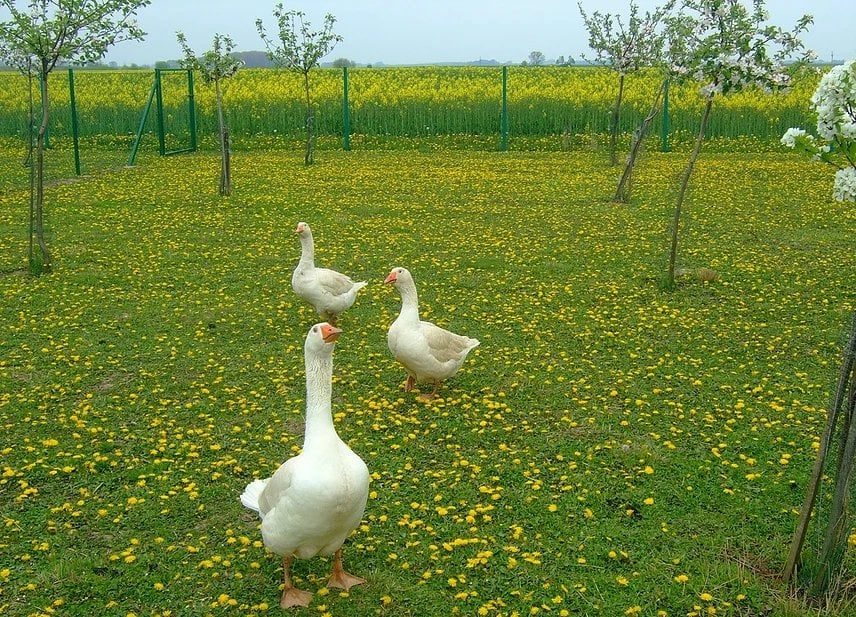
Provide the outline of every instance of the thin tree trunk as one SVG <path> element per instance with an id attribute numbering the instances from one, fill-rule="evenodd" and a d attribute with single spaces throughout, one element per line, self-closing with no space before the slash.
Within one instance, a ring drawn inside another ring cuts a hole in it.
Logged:
<path id="1" fill-rule="evenodd" d="M 625 78 L 625 74 L 620 72 L 619 90 L 614 109 L 612 114 L 610 144 L 609 148 L 610 156 L 610 161 L 612 165 L 617 165 L 618 161 L 617 156 L 617 137 L 619 129 L 620 115 L 620 111 L 622 103 Z"/>
<path id="2" fill-rule="evenodd" d="M 230 155 L 229 132 L 225 122 L 222 106 L 221 89 L 220 91 L 219 79 L 215 79 L 215 92 L 220 136 L 221 154 L 221 171 L 219 189 L 219 194 L 223 196 L 229 196 L 231 192 L 230 161 Z"/>
<path id="3" fill-rule="evenodd" d="M 305 165 L 310 165 L 314 163 L 313 142 L 313 136 L 314 126 L 310 94 L 309 73 L 307 70 L 304 74 L 305 97 L 306 105 L 306 142 Z"/>
<path id="4" fill-rule="evenodd" d="M 47 71 L 43 68 L 41 75 L 41 90 L 43 111 L 42 116 L 42 122 L 37 135 L 36 150 L 36 188 L 35 211 L 35 228 L 36 240 L 39 246 L 42 257 L 41 271 L 45 272 L 51 269 L 51 256 L 44 237 L 44 219 L 43 215 L 44 193 L 44 148 L 45 136 L 49 119 L 49 100 L 48 96 Z"/>
<path id="5" fill-rule="evenodd" d="M 33 169 L 33 157 L 35 146 L 34 141 L 35 115 L 35 104 L 33 80 L 33 67 L 29 63 L 27 69 L 29 102 L 27 130 L 28 128 L 27 139 L 28 137 L 27 147 L 27 153 L 23 165 Z"/>
<path id="6" fill-rule="evenodd" d="M 223 138 L 223 158 L 222 162 L 223 168 L 221 175 L 221 185 L 220 195 L 227 196 L 231 195 L 231 161 L 230 138 L 230 129 L 225 125 L 222 140 Z"/>
<path id="7" fill-rule="evenodd" d="M 850 342 L 845 350 L 835 395 L 826 418 L 826 424 L 815 459 L 814 466 L 800 513 L 800 517 L 791 542 L 791 547 L 782 577 L 786 581 L 790 581 L 796 571 L 797 562 L 808 530 L 808 526 L 823 476 L 823 470 L 838 420 L 840 407 L 844 402 L 847 383 L 851 374 L 856 375 L 853 368 L 856 363 L 856 315 L 853 317 L 853 331 L 850 337 Z M 852 415 L 853 399 L 856 394 L 856 387 L 851 383 L 850 404 Z"/>
<path id="8" fill-rule="evenodd" d="M 839 449 L 835 472 L 835 486 L 823 545 L 818 561 L 819 568 L 811 594 L 817 597 L 827 589 L 834 576 L 840 569 L 842 557 L 847 545 L 847 536 L 850 528 L 849 503 L 853 465 L 856 454 L 856 418 L 854 413 L 856 404 L 856 373 L 851 365 L 850 394 L 846 403 Z"/>
<path id="9" fill-rule="evenodd" d="M 789 554 L 782 576 L 786 583 L 793 578 L 807 532 L 823 475 L 823 470 L 829 451 L 833 437 L 835 427 L 838 422 L 840 409 L 845 400 L 848 381 L 856 378 L 856 314 L 854 314 L 853 325 L 850 340 L 845 350 L 835 395 L 829 409 L 825 430 L 820 442 L 811 478 L 809 482 L 797 525 L 792 538 Z M 856 392 L 856 385 L 852 381 L 849 404 L 851 412 L 851 423 Z"/>
<path id="10" fill-rule="evenodd" d="M 27 132 L 27 155 L 24 163 L 29 169 L 29 202 L 28 225 L 28 262 L 31 268 L 34 261 L 34 227 L 35 205 L 35 171 L 34 148 L 34 127 L 35 123 L 33 83 L 33 76 L 31 65 L 28 72 L 29 94 L 29 110 Z"/>
<path id="11" fill-rule="evenodd" d="M 630 195 L 629 183 L 634 166 L 644 140 L 651 122 L 658 112 L 660 100 L 665 88 L 665 81 L 663 81 L 658 90 L 651 108 L 648 114 L 643 121 L 640 127 L 636 138 L 633 144 L 615 194 L 614 200 L 618 202 L 625 203 L 629 201 Z"/>
<path id="12" fill-rule="evenodd" d="M 675 209 L 673 223 L 671 233 L 671 245 L 670 250 L 667 282 L 670 287 L 674 284 L 675 274 L 675 264 L 677 251 L 679 227 L 681 215 L 682 206 L 688 185 L 694 166 L 699 155 L 712 105 L 713 99 L 709 98 L 704 110 L 699 131 L 695 145 L 683 177 Z"/>

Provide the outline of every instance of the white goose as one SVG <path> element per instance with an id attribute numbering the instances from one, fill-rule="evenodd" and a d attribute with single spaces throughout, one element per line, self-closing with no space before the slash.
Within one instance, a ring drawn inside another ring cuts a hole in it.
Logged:
<path id="1" fill-rule="evenodd" d="M 432 323 L 420 320 L 418 310 L 418 299 L 416 286 L 411 274 L 405 267 L 395 267 L 385 279 L 386 284 L 392 283 L 399 291 L 402 302 L 400 313 L 389 328 L 387 337 L 389 349 L 397 361 L 404 366 L 408 374 L 404 389 L 410 392 L 415 382 L 427 382 L 435 384 L 432 393 L 419 395 L 424 399 L 431 399 L 436 395 L 440 382 L 454 375 L 459 369 L 470 351 L 481 343 L 476 339 L 459 335 L 439 327 Z"/>
<path id="2" fill-rule="evenodd" d="M 358 291 L 366 285 L 367 281 L 355 282 L 349 277 L 335 270 L 314 267 L 314 244 L 311 229 L 307 223 L 299 221 L 296 230 L 301 242 L 301 256 L 292 276 L 292 287 L 297 295 L 311 304 L 322 318 L 334 326 L 338 316 L 353 305 Z"/>
<path id="3" fill-rule="evenodd" d="M 274 553 L 282 556 L 284 589 L 280 603 L 281 607 L 308 606 L 313 594 L 295 588 L 290 577 L 290 567 L 294 557 L 304 559 L 319 555 L 335 554 L 332 574 L 326 586 L 346 589 L 366 581 L 344 571 L 341 554 L 344 541 L 359 524 L 366 507 L 370 474 L 363 460 L 340 439 L 334 427 L 331 410 L 333 348 L 341 330 L 325 322 L 312 326 L 307 335 L 304 349 L 307 393 L 304 444 L 300 454 L 285 461 L 270 478 L 249 483 L 240 498 L 242 505 L 259 513 L 264 544 Z"/>

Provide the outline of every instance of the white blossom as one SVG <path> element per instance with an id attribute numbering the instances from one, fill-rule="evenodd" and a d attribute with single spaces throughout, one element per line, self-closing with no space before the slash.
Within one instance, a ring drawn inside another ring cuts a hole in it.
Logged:
<path id="1" fill-rule="evenodd" d="M 842 125 L 856 121 L 853 104 L 856 99 L 856 60 L 851 60 L 843 64 L 834 67 L 823 76 L 811 100 L 812 104 L 818 114 L 817 125 L 817 131 L 819 136 L 828 141 L 834 141 L 836 137 L 841 134 Z"/>
<path id="2" fill-rule="evenodd" d="M 816 148 L 815 152 L 812 157 L 812 161 L 822 161 L 824 156 L 828 154 L 831 150 L 831 146 L 828 144 L 824 144 L 820 146 L 813 146 Z M 813 135 L 808 137 L 813 140 Z"/>
<path id="3" fill-rule="evenodd" d="M 841 123 L 840 129 L 840 133 L 841 137 L 847 140 L 856 140 L 856 122 L 852 121 L 846 121 Z"/>
<path id="4" fill-rule="evenodd" d="M 839 201 L 856 201 L 856 168 L 850 166 L 836 171 L 833 189 L 833 197 Z"/>
<path id="5" fill-rule="evenodd" d="M 781 143 L 785 146 L 791 148 L 795 147 L 797 138 L 801 137 L 806 135 L 806 131 L 802 129 L 796 128 L 789 128 L 785 133 L 781 139 Z"/>
<path id="6" fill-rule="evenodd" d="M 781 139 L 781 144 L 792 148 L 797 147 L 811 156 L 813 161 L 822 161 L 835 165 L 838 169 L 835 175 L 832 194 L 835 199 L 841 201 L 856 201 L 856 162 L 852 157 L 853 144 L 856 143 L 856 58 L 833 68 L 822 77 L 816 90 L 811 99 L 811 104 L 817 114 L 817 137 L 797 128 L 788 129 Z"/>

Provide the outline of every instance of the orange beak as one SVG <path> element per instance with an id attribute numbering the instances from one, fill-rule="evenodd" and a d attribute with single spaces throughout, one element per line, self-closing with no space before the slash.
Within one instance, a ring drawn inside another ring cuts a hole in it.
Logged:
<path id="1" fill-rule="evenodd" d="M 298 234 L 304 231 L 305 227 L 301 224 L 302 225 L 298 225 L 295 231 Z"/>
<path id="2" fill-rule="evenodd" d="M 332 343 L 336 341 L 339 337 L 343 330 L 329 324 L 325 324 L 321 326 L 321 330 L 322 338 L 325 343 Z"/>
<path id="3" fill-rule="evenodd" d="M 393 269 L 384 281 L 384 284 L 394 283 L 397 279 L 397 275 L 395 271 Z"/>

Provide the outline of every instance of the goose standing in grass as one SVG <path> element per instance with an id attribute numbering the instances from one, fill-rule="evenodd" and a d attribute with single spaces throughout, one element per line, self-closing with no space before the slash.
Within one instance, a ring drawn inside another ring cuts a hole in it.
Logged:
<path id="1" fill-rule="evenodd" d="M 332 269 L 316 267 L 314 263 L 314 243 L 311 229 L 307 223 L 299 221 L 296 230 L 301 242 L 301 256 L 299 262 L 292 275 L 292 287 L 297 295 L 311 304 L 320 316 L 331 325 L 335 325 L 337 317 L 354 304 L 358 291 L 366 285 L 367 281 L 355 282 L 349 277 Z"/>
<path id="2" fill-rule="evenodd" d="M 451 332 L 419 318 L 417 289 L 411 274 L 405 267 L 395 267 L 385 279 L 385 284 L 393 284 L 399 291 L 402 303 L 400 313 L 390 326 L 387 337 L 389 349 L 397 361 L 404 366 L 408 375 L 404 387 L 405 391 L 411 391 L 415 382 L 433 383 L 434 387 L 430 394 L 420 394 L 422 399 L 432 399 L 436 395 L 440 382 L 454 375 L 460 368 L 470 351 L 480 344 L 479 340 Z"/>
<path id="3" fill-rule="evenodd" d="M 283 558 L 283 574 L 284 588 L 281 599 L 281 607 L 308 606 L 313 594 L 294 588 L 290 574 L 291 563 L 295 557 L 304 559 L 319 555 L 335 554 L 332 574 L 326 586 L 347 589 L 366 581 L 344 571 L 342 563 L 342 547 L 345 540 L 361 521 L 367 502 L 369 483 L 369 473 L 364 461 L 341 440 L 334 427 L 331 408 L 333 359 L 333 347 L 342 330 L 327 323 L 312 325 L 307 335 L 304 350 L 307 394 L 304 444 L 300 454 L 285 461 L 269 479 L 251 481 L 240 497 L 242 505 L 260 514 L 262 536 L 265 546 Z"/>

